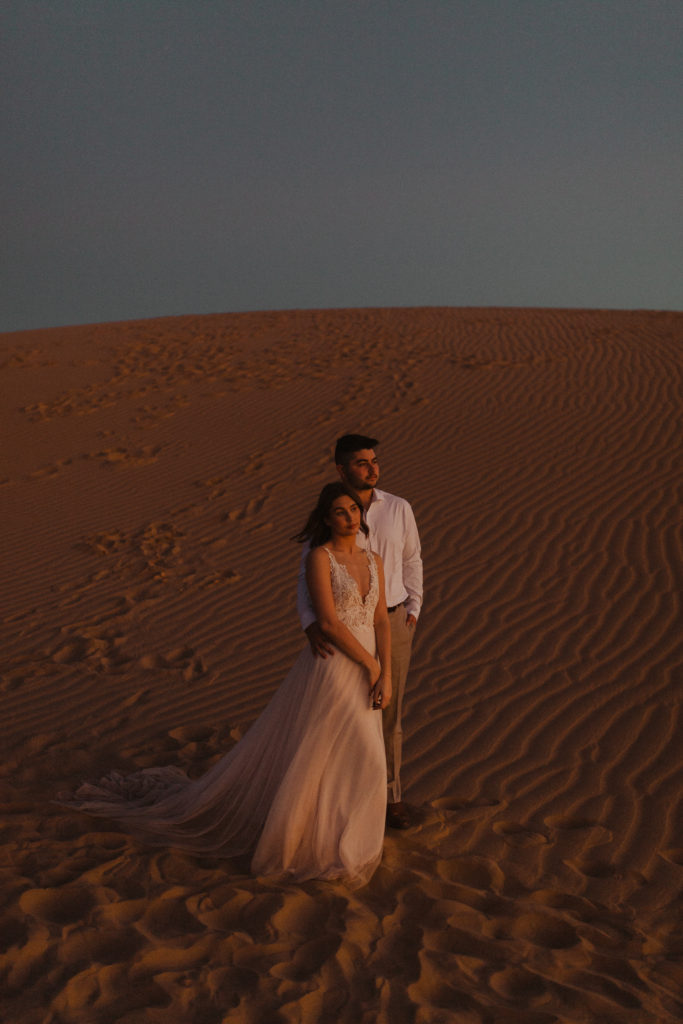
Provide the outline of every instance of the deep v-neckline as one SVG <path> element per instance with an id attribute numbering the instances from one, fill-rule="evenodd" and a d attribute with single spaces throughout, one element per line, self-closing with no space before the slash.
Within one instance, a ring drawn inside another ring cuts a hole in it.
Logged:
<path id="1" fill-rule="evenodd" d="M 367 559 L 369 574 L 369 586 L 365 595 L 362 594 L 361 588 L 358 582 L 345 565 L 340 562 L 329 548 L 325 545 L 325 549 L 332 558 L 340 570 L 342 570 L 355 586 L 362 604 L 365 605 L 367 599 L 372 589 L 372 569 L 370 556 L 367 551 L 364 552 Z"/>

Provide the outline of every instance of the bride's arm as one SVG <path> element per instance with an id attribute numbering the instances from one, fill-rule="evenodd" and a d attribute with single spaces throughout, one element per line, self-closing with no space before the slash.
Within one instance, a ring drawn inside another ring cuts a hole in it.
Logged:
<path id="1" fill-rule="evenodd" d="M 381 668 L 381 673 L 375 688 L 377 692 L 381 691 L 383 696 L 382 704 L 385 708 L 390 701 L 392 693 L 391 664 L 391 630 L 386 602 L 383 564 L 379 554 L 373 553 L 378 569 L 379 591 L 379 597 L 374 616 L 374 624 L 378 655 Z"/>
<path id="2" fill-rule="evenodd" d="M 368 674 L 371 686 L 375 683 L 381 671 L 377 661 L 353 635 L 337 616 L 332 589 L 329 556 L 322 547 L 312 548 L 307 558 L 306 571 L 307 584 L 318 622 L 326 637 L 345 654 L 364 668 Z"/>

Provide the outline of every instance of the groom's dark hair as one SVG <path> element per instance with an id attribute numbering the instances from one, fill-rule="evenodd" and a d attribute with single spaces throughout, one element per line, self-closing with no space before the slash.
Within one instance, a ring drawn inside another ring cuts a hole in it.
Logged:
<path id="1" fill-rule="evenodd" d="M 374 449 L 380 442 L 376 439 L 365 435 L 355 434 L 347 434 L 342 436 L 337 440 L 335 448 L 334 457 L 335 464 L 344 466 L 348 465 L 351 456 L 356 452 L 363 449 Z"/>

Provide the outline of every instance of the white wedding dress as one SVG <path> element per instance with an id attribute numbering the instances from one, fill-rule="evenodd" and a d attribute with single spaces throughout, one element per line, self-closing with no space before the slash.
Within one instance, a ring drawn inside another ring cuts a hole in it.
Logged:
<path id="1" fill-rule="evenodd" d="M 60 801 L 81 811 L 120 821 L 127 831 L 147 845 L 172 847 L 192 852 L 232 857 L 251 853 L 253 874 L 303 879 L 340 879 L 353 888 L 367 883 L 381 859 L 386 814 L 386 769 L 381 712 L 371 710 L 366 674 L 359 665 L 337 649 L 331 658 L 315 658 L 307 645 L 261 715 L 234 748 L 199 779 L 191 780 L 177 767 L 146 768 L 128 776 L 115 771 L 97 783 L 82 784 L 74 796 Z M 326 547 L 330 560 L 332 588 L 338 617 L 368 651 L 375 655 L 374 613 L 379 593 L 377 564 L 369 552 L 370 588 L 364 599 L 354 579 Z"/>

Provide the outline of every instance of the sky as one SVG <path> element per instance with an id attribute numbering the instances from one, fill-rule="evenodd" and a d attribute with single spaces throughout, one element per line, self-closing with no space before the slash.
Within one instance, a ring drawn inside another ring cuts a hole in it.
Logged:
<path id="1" fill-rule="evenodd" d="M 0 331 L 177 315 L 277 309 L 421 306 L 513 306 L 683 310 L 683 4 L 678 0 L 76 0 L 4 0 L 0 17 L 1 211 Z"/>

